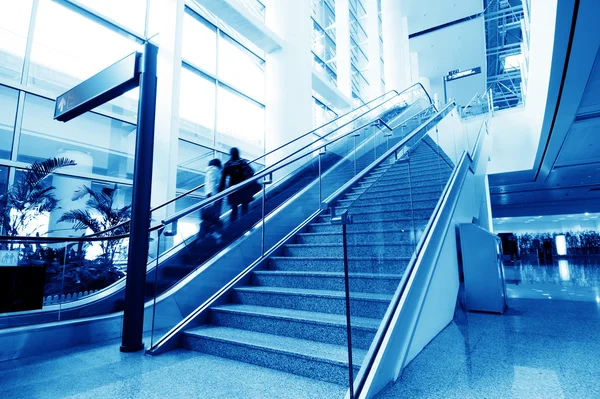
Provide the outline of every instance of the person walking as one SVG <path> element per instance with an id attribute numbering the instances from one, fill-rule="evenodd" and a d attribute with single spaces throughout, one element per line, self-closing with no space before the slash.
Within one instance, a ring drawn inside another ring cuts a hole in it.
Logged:
<path id="1" fill-rule="evenodd" d="M 220 187 L 220 191 L 224 190 L 227 184 L 227 188 L 234 186 L 254 176 L 254 172 L 246 160 L 241 158 L 238 149 L 234 147 L 230 151 L 230 159 L 225 163 L 221 177 Z M 231 221 L 236 220 L 238 216 L 238 207 L 241 203 L 242 211 L 242 215 L 248 213 L 249 205 L 257 191 L 256 186 L 260 187 L 257 183 L 253 183 L 248 186 L 238 190 L 228 195 L 228 201 L 231 207 Z"/>
<path id="2" fill-rule="evenodd" d="M 221 234 L 217 231 L 223 223 L 220 221 L 221 209 L 222 204 L 220 199 L 212 204 L 202 209 L 201 212 L 202 223 L 201 230 L 201 235 L 205 235 L 210 234 L 218 242 L 221 238 Z M 207 198 L 218 194 L 219 190 L 222 172 L 221 160 L 215 158 L 210 161 L 205 173 L 205 178 L 204 193 Z"/>

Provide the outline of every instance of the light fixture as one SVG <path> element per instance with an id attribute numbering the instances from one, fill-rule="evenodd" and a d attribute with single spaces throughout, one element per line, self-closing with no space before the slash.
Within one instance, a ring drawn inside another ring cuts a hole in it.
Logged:
<path id="1" fill-rule="evenodd" d="M 566 255 L 567 253 L 566 239 L 565 235 L 558 235 L 556 236 L 555 237 L 555 242 L 558 256 L 559 255 Z"/>
<path id="2" fill-rule="evenodd" d="M 564 259 L 562 259 L 558 261 L 560 279 L 563 281 L 569 281 L 570 279 L 570 272 L 568 260 Z"/>
<path id="3" fill-rule="evenodd" d="M 587 212 L 584 213 L 585 216 L 589 216 L 589 213 Z"/>

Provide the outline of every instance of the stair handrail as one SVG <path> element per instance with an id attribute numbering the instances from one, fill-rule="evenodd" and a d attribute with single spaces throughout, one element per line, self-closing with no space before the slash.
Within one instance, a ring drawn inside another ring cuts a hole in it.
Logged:
<path id="1" fill-rule="evenodd" d="M 153 232 L 162 228 L 165 228 L 174 222 L 191 213 L 224 198 L 234 192 L 241 189 L 262 178 L 270 176 L 275 172 L 288 166 L 307 154 L 303 154 L 293 159 L 289 159 L 294 155 L 313 145 L 313 142 L 289 155 L 286 159 L 281 160 L 266 168 L 260 171 L 251 178 L 228 188 L 221 192 L 211 197 L 202 199 L 197 203 L 174 214 L 164 219 L 159 223 L 149 229 L 149 232 Z M 30 242 L 38 242 L 43 243 L 47 241 L 54 243 L 67 241 L 74 241 L 81 242 L 92 241 L 113 240 L 130 237 L 128 234 L 112 236 L 99 236 L 102 234 L 115 230 L 128 224 L 131 221 L 125 221 L 101 232 L 87 235 L 68 237 L 44 237 L 22 236 L 0 236 L 0 240 L 20 240 Z M 334 139 L 311 150 L 311 152 L 315 152 L 327 147 L 367 127 L 378 124 L 390 130 L 392 129 L 381 118 L 377 118 L 366 123 Z M 431 99 L 421 83 L 415 83 L 395 96 L 385 101 L 381 104 L 328 133 L 315 141 L 318 142 L 342 128 L 359 119 L 369 112 L 375 110 L 380 106 L 414 88 L 420 86 L 429 100 Z M 171 200 L 172 202 L 188 194 L 184 194 Z M 430 104 L 429 108 L 435 109 L 435 104 Z M 417 103 L 415 102 L 406 108 L 409 109 Z M 413 115 L 404 122 L 406 122 L 414 117 Z M 158 209 L 158 207 L 151 210 L 152 211 Z M 187 193 L 194 191 L 194 188 Z M 394 90 L 387 93 L 396 92 Z M 289 144 L 290 142 L 278 148 Z M 166 205 L 165 203 L 159 207 Z"/>
<path id="2" fill-rule="evenodd" d="M 399 313 L 406 302 L 406 297 L 414 280 L 410 279 L 423 263 L 423 259 L 427 250 L 433 248 L 429 243 L 433 242 L 432 238 L 435 232 L 446 232 L 450 227 L 452 213 L 456 206 L 462 185 L 469 171 L 473 172 L 478 161 L 483 143 L 483 133 L 489 135 L 487 120 L 484 129 L 480 129 L 474 146 L 472 155 L 468 150 L 464 150 L 456 167 L 452 172 L 428 222 L 420 238 L 387 310 L 362 364 L 359 372 L 353 382 L 353 386 L 356 398 L 368 397 L 371 382 L 377 369 L 373 363 L 381 360 L 381 348 L 389 334 L 392 320 Z M 405 365 L 409 345 L 404 346 L 402 364 Z M 435 249 L 437 254 L 441 251 L 442 241 L 440 238 Z"/>
<path id="3" fill-rule="evenodd" d="M 364 169 L 324 200 L 321 203 L 321 209 L 324 210 L 331 208 L 332 216 L 333 218 L 335 215 L 335 208 L 333 205 L 348 191 L 359 181 L 391 156 L 393 155 L 397 156 L 398 152 L 411 140 L 419 134 L 424 134 L 428 131 L 429 125 L 435 124 L 449 113 L 456 105 L 455 101 L 450 101 L 439 111 L 422 124 L 412 133 L 402 139 L 373 163 Z"/>
<path id="4" fill-rule="evenodd" d="M 276 152 L 312 134 L 316 135 L 318 139 L 309 144 L 311 145 L 320 140 L 361 118 L 369 112 L 380 107 L 380 106 L 418 86 L 422 88 L 428 99 L 431 103 L 431 98 L 421 83 L 419 82 L 399 92 L 395 89 L 387 92 L 349 111 L 342 115 L 337 117 L 310 131 L 295 138 L 264 154 L 249 161 L 249 165 Z M 387 96 L 392 93 L 396 94 L 377 106 L 366 111 L 328 133 L 322 136 L 314 133 L 327 126 L 335 123 L 346 116 Z M 206 185 L 203 183 L 190 189 L 179 195 L 155 207 L 151 208 L 151 213 L 163 208 L 203 188 Z M 93 237 L 102 235 L 123 227 L 130 223 L 130 220 L 118 224 L 100 232 L 87 235 L 87 237 Z"/>
<path id="5" fill-rule="evenodd" d="M 259 264 L 274 253 L 282 244 L 286 242 L 324 210 L 319 208 L 301 224 L 289 233 L 276 244 L 233 278 L 218 291 L 173 327 L 158 340 L 145 353 L 156 354 L 169 349 L 169 340 L 173 338 L 179 333 L 199 314 L 207 309 L 221 296 L 229 289 L 239 282 L 253 270 L 255 266 Z M 370 173 L 391 155 L 394 151 L 398 151 L 412 139 L 424 131 L 426 132 L 431 125 L 434 125 L 442 119 L 455 107 L 455 102 L 450 102 L 442 110 L 430 117 L 412 132 L 393 147 L 393 148 L 382 155 L 376 160 L 364 169 Z M 366 126 L 379 122 L 379 119 L 365 125 Z M 393 129 L 384 123 L 381 125 L 391 130 Z M 162 222 L 167 226 L 170 222 L 167 220 Z M 361 127 L 347 134 L 352 134 Z M 162 296 L 169 295 L 166 291 Z M 360 179 L 354 178 L 355 183 Z M 288 165 L 287 164 L 281 167 L 283 168 Z"/>

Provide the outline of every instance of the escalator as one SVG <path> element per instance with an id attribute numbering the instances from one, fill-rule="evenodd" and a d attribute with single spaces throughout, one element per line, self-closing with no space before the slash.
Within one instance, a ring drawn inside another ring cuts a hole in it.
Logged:
<path id="1" fill-rule="evenodd" d="M 212 297 L 194 304 L 195 308 L 166 323 L 174 307 L 156 300 L 153 339 L 148 353 L 158 355 L 176 347 L 232 359 L 349 387 L 349 397 L 371 398 L 388 383 L 397 379 L 402 370 L 430 340 L 451 321 L 458 292 L 458 269 L 454 223 L 470 223 L 479 219 L 484 186 L 481 169 L 486 161 L 481 155 L 487 128 L 487 119 L 474 131 L 462 127 L 454 111 L 455 103 L 449 103 L 443 109 L 430 112 L 392 144 L 375 151 L 363 152 L 357 162 L 339 161 L 335 173 L 322 177 L 328 193 L 319 192 L 319 209 L 311 208 L 312 196 L 298 196 L 295 205 L 310 208 L 293 226 L 256 259 L 245 266 Z M 378 148 L 377 143 L 366 142 L 365 148 Z M 264 236 L 267 223 L 256 232 Z"/>
<path id="2" fill-rule="evenodd" d="M 327 175 L 322 181 L 347 181 L 350 176 L 341 166 L 352 162 L 354 171 L 361 170 L 385 150 L 396 143 L 424 118 L 433 112 L 430 98 L 419 84 L 399 93 L 388 93 L 269 153 L 252 163 L 259 177 L 262 173 L 272 179 L 272 183 L 256 196 L 247 215 L 234 222 L 228 222 L 228 213 L 224 206 L 222 219 L 227 227 L 222 232 L 222 238 L 218 243 L 211 237 L 202 236 L 199 227 L 199 211 L 191 212 L 174 223 L 164 223 L 154 220 L 150 235 L 151 245 L 147 276 L 146 300 L 150 301 L 162 295 L 208 260 L 212 259 L 250 231 L 261 219 L 291 200 L 314 182 L 317 177 Z M 47 282 L 44 297 L 45 306 L 41 310 L 0 315 L 0 329 L 56 321 L 71 320 L 114 313 L 123 310 L 125 277 L 99 288 L 88 283 L 90 272 L 78 262 L 100 246 L 118 248 L 122 251 L 116 258 L 123 269 L 126 260 L 127 228 L 122 224 L 103 233 L 82 237 L 4 237 L 0 239 L 21 251 L 21 265 L 46 263 L 47 271 L 53 271 L 56 277 Z M 202 185 L 154 209 L 152 219 L 157 219 L 166 212 L 183 208 L 190 204 L 203 202 L 197 195 Z M 31 247 L 44 249 L 55 248 L 53 259 L 31 259 Z M 287 159 L 295 156 L 296 160 L 283 168 L 277 166 Z M 315 155 L 319 147 L 328 149 L 323 154 Z"/>

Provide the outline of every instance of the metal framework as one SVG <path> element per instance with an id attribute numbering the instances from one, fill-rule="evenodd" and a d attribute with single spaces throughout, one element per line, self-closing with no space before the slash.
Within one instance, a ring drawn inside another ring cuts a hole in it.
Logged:
<path id="1" fill-rule="evenodd" d="M 493 92 L 493 105 L 496 110 L 518 106 L 523 104 L 526 90 L 527 77 L 528 19 L 528 0 L 484 0 L 485 13 L 487 72 L 487 88 Z"/>

